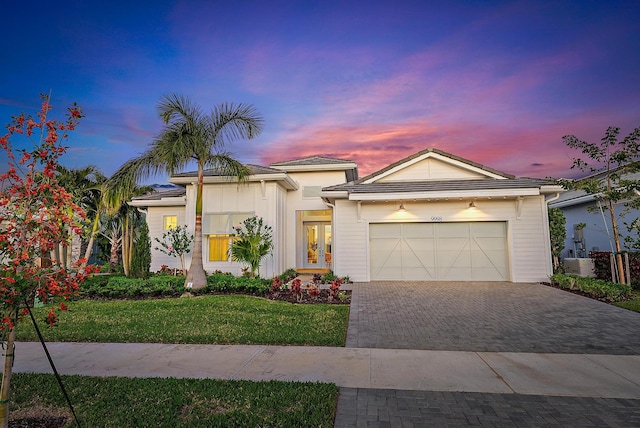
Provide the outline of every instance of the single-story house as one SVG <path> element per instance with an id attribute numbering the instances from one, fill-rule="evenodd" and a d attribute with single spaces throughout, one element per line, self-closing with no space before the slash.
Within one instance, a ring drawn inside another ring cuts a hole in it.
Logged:
<path id="1" fill-rule="evenodd" d="M 365 177 L 358 178 L 357 165 L 351 161 L 317 156 L 272 164 L 268 167 L 247 164 L 252 173 L 246 182 L 238 183 L 213 171 L 206 171 L 203 193 L 203 248 L 205 269 L 209 272 L 219 270 L 239 274 L 242 266 L 229 260 L 227 251 L 235 225 L 250 215 L 262 216 L 274 231 L 274 252 L 261 265 L 261 276 L 266 277 L 279 274 L 288 268 L 312 271 L 333 270 L 336 275 L 349 276 L 352 281 L 406 280 L 504 281 L 523 282 L 546 280 L 552 272 L 547 207 L 548 201 L 563 191 L 561 187 L 542 179 L 518 178 L 434 148 L 428 148 Z M 175 174 L 168 181 L 181 187 L 174 191 L 150 194 L 133 200 L 132 205 L 145 209 L 151 237 L 159 237 L 167 228 L 185 224 L 193 231 L 196 172 Z M 178 261 L 155 250 L 152 254 L 152 271 L 164 264 L 176 268 Z"/>
<path id="2" fill-rule="evenodd" d="M 567 234 L 564 249 L 561 255 L 563 259 L 570 258 L 584 258 L 589 256 L 589 252 L 594 251 L 615 252 L 615 247 L 610 214 L 605 203 L 599 202 L 596 197 L 581 190 L 572 190 L 562 193 L 558 199 L 551 202 L 548 207 L 561 209 L 566 219 Z M 623 236 L 628 234 L 623 221 L 630 222 L 640 216 L 640 210 L 631 208 L 622 221 L 618 216 L 617 225 Z M 614 204 L 614 210 L 617 217 L 626 207 L 624 206 L 625 200 Z M 640 173 L 625 174 L 624 178 L 630 180 L 640 180 Z M 604 173 L 595 173 L 584 178 L 591 178 L 604 179 Z M 623 238 L 620 239 L 623 250 L 631 250 L 626 247 Z"/>

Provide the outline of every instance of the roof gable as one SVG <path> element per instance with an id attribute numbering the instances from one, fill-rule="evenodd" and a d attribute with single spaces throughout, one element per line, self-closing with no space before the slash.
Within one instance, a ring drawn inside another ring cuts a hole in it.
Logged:
<path id="1" fill-rule="evenodd" d="M 503 173 L 485 166 L 434 148 L 429 148 L 399 161 L 358 181 L 363 184 L 436 180 L 440 181 L 455 180 L 500 179 L 514 178 L 513 176 Z"/>

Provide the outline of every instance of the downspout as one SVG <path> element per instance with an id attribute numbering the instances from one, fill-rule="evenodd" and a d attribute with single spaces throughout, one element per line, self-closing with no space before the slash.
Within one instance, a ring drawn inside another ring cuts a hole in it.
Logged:
<path id="1" fill-rule="evenodd" d="M 332 218 L 331 222 L 332 234 L 332 245 L 331 254 L 332 252 L 331 261 L 331 265 L 330 267 L 331 271 L 334 271 L 334 263 L 335 257 L 334 257 L 336 245 L 336 241 L 335 236 L 336 238 L 335 219 L 335 204 L 329 203 L 328 199 L 322 198 L 323 202 L 326 206 L 330 207 L 332 212 L 331 218 Z"/>
<path id="2" fill-rule="evenodd" d="M 547 204 L 551 203 L 555 201 L 560 198 L 560 194 L 559 192 L 555 192 L 557 193 L 553 196 L 545 200 Z"/>

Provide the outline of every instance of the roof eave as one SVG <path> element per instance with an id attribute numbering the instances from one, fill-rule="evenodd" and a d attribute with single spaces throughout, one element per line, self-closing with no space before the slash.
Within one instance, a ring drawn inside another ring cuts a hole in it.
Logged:
<path id="1" fill-rule="evenodd" d="M 388 200 L 413 200 L 465 198 L 515 198 L 519 196 L 537 196 L 541 194 L 540 189 L 536 188 L 518 188 L 514 189 L 455 190 L 443 191 L 400 192 L 378 193 L 349 193 L 348 200 L 361 201 Z"/>
<path id="2" fill-rule="evenodd" d="M 289 190 L 296 190 L 299 188 L 299 184 L 285 173 L 265 174 L 259 174 L 251 175 L 245 179 L 249 182 L 275 181 L 279 181 L 283 183 L 283 187 Z M 203 177 L 203 184 L 221 184 L 238 183 L 238 179 L 230 176 L 207 176 Z M 171 177 L 168 181 L 173 184 L 178 184 L 185 185 L 194 184 L 198 177 L 194 176 L 181 176 L 179 177 Z"/>
<path id="3" fill-rule="evenodd" d="M 183 197 L 179 197 L 156 199 L 141 199 L 137 200 L 135 199 L 128 202 L 129 205 L 136 207 L 150 207 L 173 206 L 186 206 L 186 198 L 184 195 Z"/>

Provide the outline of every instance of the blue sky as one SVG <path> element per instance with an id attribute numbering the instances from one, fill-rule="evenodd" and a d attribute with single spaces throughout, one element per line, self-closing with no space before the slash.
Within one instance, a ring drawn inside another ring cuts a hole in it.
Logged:
<path id="1" fill-rule="evenodd" d="M 206 110 L 225 101 L 253 103 L 265 118 L 265 129 L 257 139 L 230 144 L 226 149 L 242 162 L 263 164 L 317 154 L 355 160 L 362 176 L 427 147 L 435 147 L 511 174 L 536 177 L 570 176 L 571 158 L 577 156 L 562 143 L 562 135 L 573 134 L 589 141 L 599 141 L 609 125 L 619 126 L 623 137 L 640 125 L 640 2 L 636 1 L 386 1 L 157 1 L 149 2 L 14 2 L 3 6 L 2 49 L 4 59 L 0 72 L 0 117 L 6 124 L 18 112 L 36 113 L 40 94 L 51 91 L 54 111 L 60 113 L 75 100 L 87 115 L 72 137 L 62 163 L 72 168 L 95 164 L 108 176 L 124 162 L 142 152 L 162 127 L 155 106 L 162 95 L 171 92 L 188 96 Z M 149 182 L 163 182 L 163 176 Z"/>

